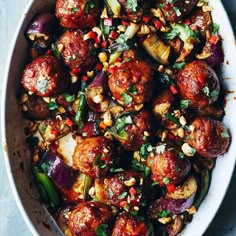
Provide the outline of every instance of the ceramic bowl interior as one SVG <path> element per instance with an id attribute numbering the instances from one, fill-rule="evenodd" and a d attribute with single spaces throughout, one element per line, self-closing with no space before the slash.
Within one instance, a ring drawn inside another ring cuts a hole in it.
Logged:
<path id="1" fill-rule="evenodd" d="M 29 228 L 34 235 L 60 235 L 61 232 L 45 208 L 38 200 L 38 194 L 32 182 L 29 167 L 30 154 L 25 144 L 24 131 L 24 121 L 18 108 L 16 98 L 16 93 L 21 79 L 22 71 L 28 60 L 28 43 L 24 36 L 24 32 L 29 22 L 36 13 L 48 9 L 52 8 L 56 1 L 50 0 L 39 0 L 37 1 L 30 1 L 24 15 L 20 21 L 12 47 L 7 65 L 7 71 L 3 85 L 3 92 L 2 101 L 4 101 L 5 107 L 3 104 L 1 113 L 2 119 L 2 136 L 6 166 L 12 188 L 19 208 Z M 189 236 L 202 235 L 215 215 L 222 201 L 228 187 L 235 164 L 236 142 L 235 138 L 236 134 L 235 126 L 236 112 L 236 101 L 232 93 L 228 93 L 226 106 L 225 108 L 226 114 L 224 118 L 224 122 L 231 132 L 232 138 L 231 145 L 227 154 L 217 159 L 216 167 L 213 172 L 209 193 L 200 208 L 198 212 L 194 215 L 193 220 L 186 228 L 181 235 Z M 223 44 L 225 52 L 225 61 L 223 65 L 221 76 L 223 86 L 225 90 L 236 91 L 236 82 L 234 65 L 236 65 L 236 51 L 232 29 L 228 19 L 220 1 L 211 0 L 211 4 L 214 8 L 214 19 L 220 26 L 220 32 L 224 39 Z"/>

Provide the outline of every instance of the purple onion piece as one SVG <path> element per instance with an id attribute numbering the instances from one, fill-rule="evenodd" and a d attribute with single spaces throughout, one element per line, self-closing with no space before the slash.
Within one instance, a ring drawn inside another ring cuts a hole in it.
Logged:
<path id="1" fill-rule="evenodd" d="M 206 62 L 212 67 L 213 67 L 219 64 L 223 61 L 224 55 L 221 44 L 221 42 L 218 42 L 217 44 L 209 46 L 211 47 L 210 51 L 211 50 L 212 55 L 206 59 Z"/>
<path id="2" fill-rule="evenodd" d="M 75 171 L 70 167 L 60 158 L 53 152 L 50 150 L 48 150 L 41 159 L 40 166 L 49 177 L 53 180 L 57 187 L 68 190 L 71 188 L 74 182 L 77 175 L 77 172 Z"/>
<path id="3" fill-rule="evenodd" d="M 33 41 L 39 38 L 43 38 L 42 37 L 47 41 L 54 32 L 57 27 L 56 28 L 57 23 L 57 19 L 56 19 L 55 15 L 52 14 L 47 12 L 43 12 L 36 16 L 29 25 L 26 31 L 26 34 L 29 39 Z"/>
<path id="4" fill-rule="evenodd" d="M 107 74 L 103 72 L 99 74 L 98 74 L 88 86 L 85 94 L 87 103 L 91 110 L 95 111 L 96 112 L 105 112 L 109 105 L 110 101 L 110 99 L 108 95 L 108 91 Z"/>

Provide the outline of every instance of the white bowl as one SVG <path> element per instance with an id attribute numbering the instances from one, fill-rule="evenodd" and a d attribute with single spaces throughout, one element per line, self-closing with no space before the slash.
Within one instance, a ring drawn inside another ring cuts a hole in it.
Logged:
<path id="1" fill-rule="evenodd" d="M 29 152 L 25 144 L 24 127 L 24 121 L 18 108 L 16 97 L 16 92 L 21 79 L 22 71 L 27 61 L 28 50 L 28 43 L 24 36 L 24 32 L 28 24 L 34 15 L 42 10 L 51 8 L 55 2 L 54 0 L 31 0 L 27 6 L 26 10 L 27 14 L 22 17 L 19 23 L 8 58 L 6 73 L 3 83 L 2 99 L 3 103 L 1 114 L 2 118 L 2 138 L 6 167 L 11 186 L 17 203 L 22 215 L 33 235 L 60 235 L 61 233 L 54 220 L 48 213 L 44 206 L 38 201 L 38 194 L 32 182 L 29 167 L 30 157 Z M 211 184 L 209 192 L 198 212 L 194 215 L 193 220 L 185 229 L 181 234 L 187 236 L 198 236 L 203 234 L 215 215 L 224 197 L 232 175 L 235 163 L 236 143 L 235 137 L 236 135 L 235 123 L 236 115 L 236 101 L 233 93 L 227 94 L 227 103 L 225 108 L 226 114 L 224 118 L 224 122 L 229 129 L 232 137 L 231 145 L 227 153 L 223 156 L 218 158 L 213 172 Z M 222 83 L 225 90 L 236 91 L 236 78 L 234 78 L 236 63 L 236 50 L 233 32 L 226 14 L 221 2 L 212 0 L 211 4 L 214 8 L 213 14 L 215 22 L 220 23 L 220 32 L 224 39 L 223 44 L 225 52 L 225 62 L 222 69 Z"/>

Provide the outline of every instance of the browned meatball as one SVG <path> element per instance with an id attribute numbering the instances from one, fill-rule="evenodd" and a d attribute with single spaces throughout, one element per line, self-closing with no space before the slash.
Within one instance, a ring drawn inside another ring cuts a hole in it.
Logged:
<path id="1" fill-rule="evenodd" d="M 209 158 L 214 158 L 225 153 L 226 152 L 230 142 L 230 137 L 227 129 L 223 123 L 219 121 L 211 119 L 212 118 L 205 118 L 201 117 L 203 118 L 196 118 L 192 123 L 193 128 L 194 126 L 194 130 L 188 134 L 187 134 L 186 138 L 187 136 L 186 142 L 188 142 L 190 146 L 196 149 L 197 153 L 204 157 Z"/>
<path id="2" fill-rule="evenodd" d="M 112 72 L 109 78 L 108 84 L 113 96 L 118 102 L 122 104 L 126 107 L 130 108 L 136 105 L 142 104 L 149 101 L 151 97 L 153 88 L 152 72 L 149 66 L 146 62 L 142 61 L 137 61 L 135 58 L 125 61 L 118 67 L 113 68 L 111 72 Z"/>
<path id="3" fill-rule="evenodd" d="M 119 172 L 108 178 L 104 179 L 96 180 L 95 186 L 96 196 L 99 201 L 108 202 L 113 205 L 124 209 L 131 212 L 136 209 L 135 206 L 140 207 L 144 196 L 142 194 L 144 191 L 147 196 L 148 194 L 148 187 L 151 184 L 147 184 L 148 179 L 143 179 L 142 174 L 133 170 L 123 171 Z M 137 211 L 139 210 L 137 207 Z"/>
<path id="4" fill-rule="evenodd" d="M 168 0 L 159 0 L 158 2 L 157 0 L 157 5 L 162 11 L 166 20 L 172 22 L 176 22 L 183 19 L 184 16 L 191 12 L 191 11 L 196 5 L 198 1 L 199 0 L 191 0 L 187 1 L 181 0 L 176 0 L 172 1 Z"/>
<path id="5" fill-rule="evenodd" d="M 92 138 L 87 138 L 76 146 L 73 156 L 73 168 L 82 172 L 94 178 L 99 178 L 104 177 L 107 173 L 110 166 L 112 165 L 113 161 L 113 152 L 111 144 L 109 140 L 103 137 L 90 137 Z"/>
<path id="6" fill-rule="evenodd" d="M 120 142 L 122 146 L 125 150 L 134 151 L 139 150 L 142 145 L 150 141 L 150 139 L 154 131 L 154 123 L 152 115 L 149 111 L 145 110 L 141 110 L 140 112 L 132 113 L 125 113 L 118 118 L 114 126 L 115 131 L 113 132 L 112 133 L 116 139 Z"/>
<path id="7" fill-rule="evenodd" d="M 171 183 L 177 184 L 183 180 L 185 176 L 186 177 L 190 170 L 191 166 L 189 160 L 185 158 L 181 159 L 179 156 L 179 152 L 178 148 L 173 147 L 173 145 L 162 143 L 158 143 L 155 148 L 153 152 L 153 155 L 150 154 L 147 159 L 147 164 L 151 169 L 151 177 L 154 182 L 158 182 L 161 185 L 165 185 Z"/>
<path id="8" fill-rule="evenodd" d="M 120 17 L 124 20 L 137 22 L 141 20 L 142 18 L 144 9 L 146 4 L 147 4 L 146 1 L 138 0 L 133 4 L 128 0 L 118 0 L 118 1 L 121 5 L 121 10 Z M 135 4 L 136 3 L 138 4 Z"/>
<path id="9" fill-rule="evenodd" d="M 25 104 L 27 107 L 27 111 L 24 111 L 24 115 L 27 116 L 25 117 L 33 120 L 42 120 L 47 119 L 50 115 L 50 111 L 48 107 L 46 106 L 48 105 L 41 97 L 34 95 L 30 95 L 32 96 L 28 96 L 28 100 L 26 104 Z"/>
<path id="10" fill-rule="evenodd" d="M 91 40 L 86 40 L 86 42 L 83 38 L 84 35 L 82 31 L 78 30 L 74 31 L 66 31 L 59 39 L 57 43 L 57 47 L 60 48 L 61 54 L 66 65 L 70 67 L 70 69 L 77 68 L 82 69 L 80 70 L 84 71 L 92 69 L 96 62 L 96 54 L 95 49 Z"/>
<path id="11" fill-rule="evenodd" d="M 98 2 L 98 0 L 72 0 L 68 1 L 62 0 L 57 0 L 56 5 L 56 15 L 59 20 L 61 25 L 65 28 L 71 28 L 75 29 L 79 28 L 80 29 L 91 28 L 95 26 L 99 15 Z"/>
<path id="12" fill-rule="evenodd" d="M 55 96 L 62 92 L 66 90 L 69 84 L 69 80 L 70 76 L 66 67 L 59 61 L 54 57 L 49 55 L 47 56 L 42 56 L 36 59 L 27 65 L 23 73 L 22 81 L 21 82 L 24 88 L 28 91 L 36 94 L 39 96 L 46 97 Z"/>
<path id="13" fill-rule="evenodd" d="M 190 100 L 190 107 L 194 109 L 202 108 L 207 106 L 211 104 L 217 100 L 219 95 L 220 87 L 219 81 L 217 76 L 213 69 L 206 63 L 202 61 L 197 60 L 187 64 L 177 75 L 177 84 L 181 98 L 181 99 L 186 100 Z"/>
<path id="14" fill-rule="evenodd" d="M 113 217 L 112 211 L 111 207 L 103 203 L 99 202 L 82 202 L 84 203 L 79 203 L 75 209 L 73 210 L 69 220 L 69 228 L 73 236 L 97 236 L 96 230 L 97 230 L 104 225 L 109 225 Z"/>
<path id="15" fill-rule="evenodd" d="M 112 231 L 112 236 L 148 236 L 150 235 L 150 231 L 148 226 L 146 222 L 137 218 L 137 217 L 130 215 L 126 213 L 123 213 L 117 218 Z"/>

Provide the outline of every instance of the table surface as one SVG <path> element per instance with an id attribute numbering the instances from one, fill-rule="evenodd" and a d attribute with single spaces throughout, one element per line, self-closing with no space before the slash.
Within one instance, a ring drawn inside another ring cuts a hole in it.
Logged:
<path id="1" fill-rule="evenodd" d="M 10 188 L 5 169 L 1 146 L 0 148 L 0 218 L 0 236 L 10 235 L 11 236 L 25 236 L 32 235 L 25 223 L 18 209 Z M 13 36 L 18 21 L 28 0 L 0 0 L 0 64 L 0 75 L 3 75 L 7 55 L 10 43 Z M 223 202 L 215 218 L 204 235 L 209 236 L 223 236 L 221 235 L 230 236 L 236 235 L 236 206 L 235 208 L 236 189 L 234 186 L 236 183 L 236 171 L 235 169 L 229 189 Z M 223 1 L 231 22 L 236 22 L 236 0 Z M 233 25 L 234 30 L 236 33 L 236 25 Z M 0 94 L 1 92 L 1 79 L 0 81 Z"/>

